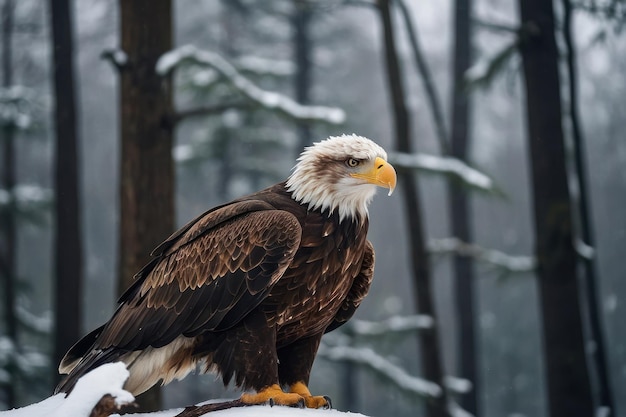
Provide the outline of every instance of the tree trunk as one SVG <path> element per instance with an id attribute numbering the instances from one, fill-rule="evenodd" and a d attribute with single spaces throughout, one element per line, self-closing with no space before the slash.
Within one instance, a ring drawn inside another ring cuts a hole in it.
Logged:
<path id="1" fill-rule="evenodd" d="M 593 405 L 585 352 L 577 271 L 577 256 L 573 244 L 573 231 L 572 210 L 568 184 L 562 118 L 558 61 L 559 57 L 554 34 L 554 15 L 552 2 L 541 0 L 519 0 L 522 23 L 522 41 L 520 45 L 522 55 L 525 84 L 533 201 L 538 284 L 542 317 L 548 396 L 550 415 L 554 417 L 566 416 L 572 417 L 593 415 Z"/>
<path id="2" fill-rule="evenodd" d="M 578 104 L 576 60 L 576 51 L 573 40 L 572 31 L 572 5 L 570 0 L 562 0 L 563 8 L 563 33 L 567 55 L 566 56 L 569 91 L 569 113 L 571 121 L 575 168 L 578 184 L 579 196 L 577 200 L 580 231 L 579 239 L 588 246 L 595 248 L 592 220 L 587 182 L 587 172 L 585 162 L 585 147 L 578 109 Z M 606 356 L 605 338 L 602 326 L 601 309 L 598 305 L 598 293 L 597 284 L 599 280 L 596 273 L 596 258 L 595 253 L 592 257 L 583 257 L 585 291 L 589 321 L 589 328 L 590 338 L 594 341 L 596 348 L 590 352 L 594 369 L 597 377 L 597 394 L 600 406 L 606 407 L 610 411 L 610 415 L 616 416 Z"/>
<path id="3" fill-rule="evenodd" d="M 298 103 L 305 105 L 310 103 L 311 69 L 311 62 L 312 44 L 310 34 L 310 27 L 312 16 L 311 5 L 306 1 L 296 1 L 294 4 L 294 10 L 292 19 L 293 37 L 292 43 L 294 56 L 294 61 L 296 65 L 295 84 L 295 98 Z M 311 144 L 311 130 L 308 123 L 298 123 L 298 129 L 300 140 L 300 145 L 298 151 Z"/>
<path id="4" fill-rule="evenodd" d="M 55 241 L 55 324 L 53 365 L 58 364 L 67 350 L 78 340 L 81 334 L 82 300 L 82 261 L 80 197 L 79 188 L 79 158 L 74 81 L 72 23 L 70 4 L 69 0 L 49 0 L 51 18 L 53 53 L 56 143 L 55 164 L 55 224 L 56 228 Z M 59 376 L 54 365 L 54 374 L 57 381 Z"/>
<path id="5" fill-rule="evenodd" d="M 133 277 L 148 261 L 151 250 L 174 230 L 174 170 L 171 152 L 173 140 L 172 127 L 166 122 L 172 113 L 171 77 L 162 77 L 155 72 L 155 65 L 160 56 L 172 48 L 172 10 L 171 0 L 120 0 L 121 34 L 121 45 L 128 58 L 128 65 L 121 70 L 120 96 L 121 100 L 121 140 L 120 191 L 119 278 L 118 293 L 122 292 L 133 282 Z M 151 410 L 160 408 L 160 391 L 157 387 L 137 399 L 142 409 Z"/>
<path id="6" fill-rule="evenodd" d="M 394 0 L 399 7 L 400 12 L 407 30 L 416 68 L 417 68 L 423 83 L 425 94 L 425 98 L 428 103 L 431 112 L 436 135 L 442 154 L 447 155 L 450 153 L 442 108 L 432 75 L 419 43 L 417 31 L 411 17 L 410 11 L 403 0 Z"/>
<path id="7" fill-rule="evenodd" d="M 458 337 L 457 358 L 459 376 L 472 382 L 473 388 L 470 392 L 462 396 L 460 403 L 465 410 L 474 415 L 478 415 L 478 402 L 479 394 L 476 338 L 475 323 L 476 323 L 474 301 L 474 276 L 471 258 L 455 255 L 453 259 L 453 265 L 455 284 L 455 301 Z M 456 0 L 454 8 L 454 26 L 453 79 L 450 150 L 452 156 L 463 161 L 467 161 L 469 142 L 469 100 L 464 83 L 464 74 L 470 66 L 471 36 L 470 24 L 471 14 L 471 0 Z M 464 188 L 458 182 L 448 181 L 448 200 L 451 234 L 464 242 L 473 242 L 470 226 L 470 207 L 468 196 Z"/>
<path id="8" fill-rule="evenodd" d="M 3 279 L 4 293 L 3 297 L 4 315 L 6 323 L 6 336 L 13 341 L 16 347 L 19 346 L 16 314 L 15 311 L 17 270 L 16 257 L 17 234 L 15 218 L 15 200 L 13 197 L 2 217 L 2 225 L 0 229 L 3 244 L 0 251 L 1 265 L 0 275 Z M 2 9 L 2 86 L 6 88 L 11 87 L 13 82 L 12 77 L 13 66 L 12 57 L 12 43 L 14 12 L 13 0 L 5 0 Z M 2 176 L 2 187 L 14 197 L 14 188 L 16 184 L 15 155 L 15 125 L 7 124 L 2 127 L 2 137 L 0 141 L 3 147 Z M 11 376 L 11 381 L 5 385 L 6 401 L 9 409 L 16 407 L 16 384 L 17 370 L 14 364 L 9 364 L 8 370 Z"/>
<path id="9" fill-rule="evenodd" d="M 422 219 L 420 197 L 415 179 L 415 174 L 409 171 L 399 170 L 400 186 L 402 187 L 410 242 L 409 256 L 412 261 L 412 266 L 417 313 L 432 316 L 434 324 L 432 328 L 421 330 L 418 334 L 421 357 L 421 366 L 424 378 L 439 385 L 442 390 L 442 395 L 426 402 L 426 410 L 429 417 L 449 416 L 447 405 L 447 397 L 443 381 L 443 372 L 442 359 L 439 345 L 438 324 L 433 302 L 430 264 L 425 245 L 425 239 Z M 387 76 L 393 104 L 396 136 L 396 146 L 400 152 L 411 153 L 409 118 L 405 102 L 401 71 L 395 44 L 390 6 L 390 0 L 378 0 L 383 29 Z"/>

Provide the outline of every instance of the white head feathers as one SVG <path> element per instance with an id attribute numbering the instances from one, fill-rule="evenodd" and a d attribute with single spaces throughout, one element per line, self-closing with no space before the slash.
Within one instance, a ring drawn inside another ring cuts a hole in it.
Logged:
<path id="1" fill-rule="evenodd" d="M 295 200 L 302 204 L 307 204 L 311 210 L 318 209 L 331 212 L 338 211 L 340 219 L 349 218 L 362 218 L 368 216 L 368 206 L 376 191 L 376 185 L 353 176 L 355 172 L 373 168 L 376 158 L 381 158 L 386 161 L 387 155 L 384 149 L 369 139 L 354 134 L 332 137 L 313 144 L 302 152 L 295 167 L 287 182 L 287 189 L 292 193 Z M 360 166 L 350 166 L 356 163 Z"/>

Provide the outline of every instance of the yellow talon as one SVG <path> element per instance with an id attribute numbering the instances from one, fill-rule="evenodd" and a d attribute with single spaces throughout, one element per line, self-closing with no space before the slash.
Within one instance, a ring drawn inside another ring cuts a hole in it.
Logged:
<path id="1" fill-rule="evenodd" d="M 302 382 L 298 382 L 291 385 L 289 393 L 299 394 L 304 400 L 306 408 L 332 408 L 329 397 L 323 396 L 312 396 L 307 386 Z"/>
<path id="2" fill-rule="evenodd" d="M 268 402 L 273 405 L 297 406 L 303 402 L 307 403 L 300 394 L 294 393 L 284 393 L 278 384 L 274 384 L 256 393 L 256 394 L 245 393 L 240 397 L 243 403 L 253 405 L 264 404 Z"/>

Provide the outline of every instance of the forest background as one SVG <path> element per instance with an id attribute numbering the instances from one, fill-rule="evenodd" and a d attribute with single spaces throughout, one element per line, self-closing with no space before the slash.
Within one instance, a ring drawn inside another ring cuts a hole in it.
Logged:
<path id="1" fill-rule="evenodd" d="M 459 0 L 455 2 L 377 1 L 163 1 L 2 1 L 2 66 L 0 162 L 0 274 L 2 286 L 0 337 L 0 405 L 4 410 L 50 396 L 60 352 L 112 315 L 117 294 L 147 258 L 149 250 L 173 230 L 206 209 L 285 178 L 303 146 L 333 134 L 358 132 L 386 147 L 400 173 L 398 194 L 377 197 L 372 205 L 370 235 L 377 252 L 376 280 L 354 323 L 326 338 L 313 372 L 312 387 L 333 397 L 336 408 L 374 415 L 450 415 L 462 409 L 479 416 L 588 415 L 592 407 L 609 415 L 626 415 L 626 398 L 619 390 L 626 381 L 626 331 L 619 318 L 624 314 L 626 237 L 626 143 L 621 121 L 626 114 L 626 41 L 623 34 L 626 6 L 621 0 L 539 1 Z M 239 395 L 223 389 L 212 376 L 193 376 L 153 393 L 145 405 L 159 408 L 186 405 L 209 398 Z M 142 203 L 129 210 L 128 194 Z"/>

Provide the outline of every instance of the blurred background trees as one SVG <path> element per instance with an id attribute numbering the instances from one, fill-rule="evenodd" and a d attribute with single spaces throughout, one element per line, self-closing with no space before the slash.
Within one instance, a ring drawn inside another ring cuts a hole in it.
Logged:
<path id="1" fill-rule="evenodd" d="M 373 201 L 370 237 L 377 250 L 376 279 L 371 293 L 351 325 L 326 337 L 312 377 L 313 390 L 329 394 L 337 407 L 374 415 L 450 415 L 464 410 L 479 416 L 589 415 L 594 408 L 619 417 L 626 409 L 626 400 L 613 389 L 625 383 L 626 335 L 620 321 L 626 292 L 621 261 L 624 257 L 626 180 L 623 168 L 626 152 L 621 119 L 626 112 L 626 41 L 623 35 L 626 7 L 622 0 L 502 1 L 484 0 L 444 2 L 276 0 L 119 2 L 118 8 L 103 0 L 48 2 L 2 0 L 2 89 L 0 95 L 0 276 L 2 285 L 0 335 L 0 403 L 5 409 L 49 396 L 56 362 L 52 339 L 74 338 L 51 332 L 54 305 L 74 308 L 68 317 L 56 310 L 57 326 L 69 331 L 74 320 L 84 333 L 110 317 L 116 298 L 147 258 L 150 250 L 176 227 L 210 207 L 285 178 L 303 145 L 330 135 L 355 132 L 381 142 L 401 172 L 400 195 Z M 176 406 L 238 393 L 226 391 L 210 376 L 193 376 L 164 388 L 160 406 Z M 51 28 L 60 3 L 70 6 L 74 42 L 75 94 L 52 76 L 62 58 L 53 52 L 70 51 Z M 77 98 L 76 147 L 72 153 L 71 134 L 59 132 L 59 114 L 71 109 L 62 99 Z M 81 283 L 55 267 L 55 250 L 80 246 L 70 267 L 84 273 Z M 57 217 L 68 209 L 79 236 L 61 238 L 51 214 L 53 185 Z M 59 169 L 78 185 L 74 197 L 51 180 Z M 76 293 L 61 291 L 54 303 L 51 293 L 66 278 Z"/>

